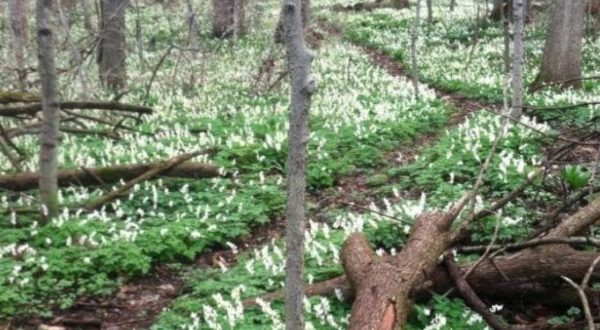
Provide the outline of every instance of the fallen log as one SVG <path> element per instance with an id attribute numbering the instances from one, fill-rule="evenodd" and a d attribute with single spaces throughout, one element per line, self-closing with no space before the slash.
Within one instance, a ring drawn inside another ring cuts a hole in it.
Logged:
<path id="1" fill-rule="evenodd" d="M 114 102 L 59 102 L 60 109 L 65 109 L 69 110 L 76 109 L 91 109 L 96 110 L 117 111 L 144 114 L 150 114 L 154 111 L 150 107 Z M 33 103 L 28 105 L 7 107 L 0 108 L 0 117 L 12 117 L 25 115 L 32 116 L 42 110 L 42 103 Z"/>
<path id="2" fill-rule="evenodd" d="M 39 102 L 40 100 L 39 96 L 25 92 L 11 91 L 0 91 L 0 104 L 17 103 Z"/>
<path id="3" fill-rule="evenodd" d="M 58 172 L 58 183 L 60 187 L 73 186 L 93 186 L 116 183 L 122 180 L 129 181 L 162 164 L 159 162 L 152 163 L 123 165 L 118 165 L 106 167 L 70 169 L 62 170 Z M 184 178 L 210 178 L 222 176 L 218 167 L 209 164 L 193 162 L 185 162 L 160 173 L 160 176 Z M 18 192 L 34 189 L 38 187 L 39 174 L 36 172 L 25 172 L 16 174 L 0 175 L 0 189 Z"/>

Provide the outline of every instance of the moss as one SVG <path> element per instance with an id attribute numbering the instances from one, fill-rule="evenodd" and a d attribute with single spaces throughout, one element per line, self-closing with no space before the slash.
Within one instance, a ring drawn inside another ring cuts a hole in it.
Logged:
<path id="1" fill-rule="evenodd" d="M 374 187 L 382 186 L 386 184 L 389 180 L 389 178 L 386 174 L 378 173 L 379 174 L 375 174 L 368 178 L 367 183 L 369 186 Z"/>

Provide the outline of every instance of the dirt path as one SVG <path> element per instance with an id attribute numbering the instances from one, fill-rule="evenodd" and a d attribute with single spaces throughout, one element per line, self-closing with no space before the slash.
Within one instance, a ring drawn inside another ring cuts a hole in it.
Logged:
<path id="1" fill-rule="evenodd" d="M 185 287 L 183 272 L 174 270 L 165 265 L 155 265 L 147 276 L 131 280 L 111 296 L 103 297 L 84 297 L 78 300 L 73 307 L 67 310 L 57 310 L 53 319 L 38 318 L 17 320 L 16 324 L 27 329 L 40 329 L 41 325 L 58 327 L 53 329 L 87 329 L 124 330 L 145 329 L 153 324 L 157 316 L 179 296 L 184 293 Z M 317 206 L 309 218 L 323 221 L 328 210 L 339 208 L 352 209 L 358 212 L 369 212 L 363 208 L 376 200 L 376 196 L 368 183 L 368 175 L 362 174 L 339 178 L 334 187 L 321 191 L 309 197 L 309 202 Z M 236 255 L 228 248 L 218 248 L 210 252 L 200 254 L 192 266 L 200 269 L 216 267 L 221 262 L 229 267 L 236 263 L 238 255 L 269 242 L 273 238 L 283 237 L 284 219 L 277 218 L 267 225 L 255 228 L 252 233 L 234 242 L 241 249 Z M 437 96 L 449 106 L 455 109 L 444 128 L 451 128 L 461 124 L 468 115 L 485 107 L 496 110 L 498 105 L 482 103 L 465 97 L 457 93 L 446 92 L 422 83 L 428 88 L 435 90 Z M 401 145 L 386 155 L 388 161 L 399 166 L 409 164 L 421 150 L 436 143 L 443 133 L 443 128 L 431 133 L 421 134 L 411 143 Z M 399 63 L 380 51 L 366 47 L 357 45 L 371 60 L 374 65 L 383 69 L 392 76 L 403 79 L 410 79 Z M 326 37 L 340 38 L 340 32 L 320 20 L 319 26 L 328 33 Z M 397 161 L 396 157 L 400 153 L 405 156 L 401 163 Z M 386 168 L 382 167 L 374 170 L 378 172 Z"/>

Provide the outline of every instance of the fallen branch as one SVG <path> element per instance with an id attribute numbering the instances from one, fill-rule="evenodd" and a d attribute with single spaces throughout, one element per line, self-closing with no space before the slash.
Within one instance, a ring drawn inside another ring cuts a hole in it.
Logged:
<path id="1" fill-rule="evenodd" d="M 38 96 L 28 93 L 24 92 L 6 91 L 0 91 L 0 104 L 17 103 L 35 102 L 39 102 L 40 100 Z"/>
<path id="2" fill-rule="evenodd" d="M 488 245 L 466 246 L 454 248 L 457 252 L 466 253 L 479 253 L 483 252 L 488 248 L 493 251 L 499 250 L 510 251 L 520 250 L 543 245 L 559 244 L 576 245 L 580 246 L 587 245 L 591 245 L 600 248 L 600 240 L 592 237 L 573 237 L 569 238 L 545 238 L 533 239 L 525 242 L 502 244 Z"/>
<path id="3" fill-rule="evenodd" d="M 71 186 L 95 186 L 115 183 L 124 180 L 131 180 L 161 165 L 162 163 L 155 162 L 153 163 L 126 165 L 119 165 L 97 168 L 86 168 L 62 170 L 57 173 L 59 187 Z M 186 178 L 211 178 L 221 176 L 218 167 L 208 164 L 192 162 L 185 162 L 161 172 L 159 176 Z M 22 173 L 9 175 L 0 175 L 0 189 L 19 192 L 38 188 L 39 173 L 35 172 L 26 172 Z"/>
<path id="4" fill-rule="evenodd" d="M 107 204 L 120 197 L 136 185 L 140 183 L 151 179 L 162 174 L 199 155 L 213 152 L 213 149 L 204 150 L 180 155 L 163 162 L 157 164 L 138 176 L 122 185 L 117 189 L 84 204 L 84 208 L 87 210 L 94 210 L 99 208 L 106 204 Z"/>
<path id="5" fill-rule="evenodd" d="M 151 114 L 154 110 L 148 107 L 129 104 L 125 104 L 116 102 L 59 102 L 60 109 L 88 109 L 112 111 L 118 111 L 142 114 Z M 7 117 L 12 117 L 24 115 L 33 116 L 42 109 L 41 103 L 34 103 L 29 105 L 8 107 L 0 108 L 0 117 L 4 116 Z"/>

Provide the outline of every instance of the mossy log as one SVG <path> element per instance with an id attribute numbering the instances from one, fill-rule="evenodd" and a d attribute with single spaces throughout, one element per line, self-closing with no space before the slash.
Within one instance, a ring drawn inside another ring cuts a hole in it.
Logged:
<path id="1" fill-rule="evenodd" d="M 0 91 L 0 104 L 18 103 L 22 103 L 39 102 L 40 100 L 38 96 L 30 93 L 25 92 L 13 91 Z"/>
<path id="2" fill-rule="evenodd" d="M 58 183 L 60 187 L 71 186 L 93 186 L 116 183 L 122 180 L 128 181 L 140 176 L 152 169 L 162 165 L 161 161 L 154 163 L 123 165 L 95 168 L 66 169 L 58 172 Z M 160 176 L 168 177 L 189 178 L 212 178 L 221 176 L 219 168 L 213 165 L 203 163 L 191 162 L 185 162 L 160 173 Z M 3 189 L 17 192 L 35 189 L 38 187 L 39 174 L 35 171 L 15 174 L 5 175 L 0 175 L 0 188 Z"/>

